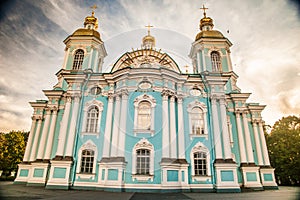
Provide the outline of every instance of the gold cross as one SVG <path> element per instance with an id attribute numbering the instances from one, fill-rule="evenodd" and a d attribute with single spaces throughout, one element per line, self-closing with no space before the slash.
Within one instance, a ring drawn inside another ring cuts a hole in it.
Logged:
<path id="1" fill-rule="evenodd" d="M 97 5 L 95 4 L 89 8 L 93 9 L 92 10 L 92 15 L 94 15 L 94 11 L 97 9 Z"/>
<path id="2" fill-rule="evenodd" d="M 203 4 L 202 8 L 199 9 L 203 10 L 204 17 L 206 18 L 206 10 L 208 10 L 208 8 L 206 8 Z"/>
<path id="3" fill-rule="evenodd" d="M 149 22 L 147 26 L 144 27 L 148 28 L 148 35 L 150 35 L 150 28 L 154 27 L 152 25 L 151 26 Z"/>

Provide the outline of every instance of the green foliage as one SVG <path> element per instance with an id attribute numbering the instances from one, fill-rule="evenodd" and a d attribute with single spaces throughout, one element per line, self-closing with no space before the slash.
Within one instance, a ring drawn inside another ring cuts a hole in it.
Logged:
<path id="1" fill-rule="evenodd" d="M 22 161 L 29 133 L 30 132 L 15 131 L 11 131 L 8 133 L 0 133 L 0 170 L 3 170 L 3 174 L 6 175 L 10 175 L 10 172 L 18 170 L 17 169 L 17 163 L 18 165 Z"/>
<path id="2" fill-rule="evenodd" d="M 266 135 L 267 142 L 271 165 L 275 168 L 275 174 L 277 178 L 279 184 L 286 185 L 291 185 L 300 184 L 300 118 L 293 116 L 287 116 L 289 117 L 284 117 L 280 120 L 275 123 L 272 129 L 271 133 Z"/>

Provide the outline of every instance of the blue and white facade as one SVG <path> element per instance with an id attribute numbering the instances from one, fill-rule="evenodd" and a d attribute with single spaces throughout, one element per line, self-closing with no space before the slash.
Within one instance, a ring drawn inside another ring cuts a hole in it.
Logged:
<path id="1" fill-rule="evenodd" d="M 84 26 L 65 39 L 65 58 L 61 70 L 57 72 L 58 82 L 53 89 L 43 91 L 48 100 L 40 100 L 30 103 L 34 110 L 30 134 L 23 161 L 20 165 L 15 183 L 25 183 L 29 185 L 43 185 L 47 188 L 56 188 L 101 189 L 111 191 L 144 191 L 153 192 L 176 191 L 240 192 L 241 187 L 257 189 L 276 188 L 274 170 L 270 165 L 263 128 L 264 122 L 260 114 L 265 106 L 255 103 L 246 103 L 250 93 L 242 93 L 236 84 L 238 76 L 233 72 L 230 56 L 231 42 L 218 31 L 213 29 L 213 20 L 205 15 L 200 22 L 200 31 L 191 47 L 190 55 L 193 65 L 193 73 L 183 73 L 174 60 L 167 54 L 155 49 L 155 38 L 148 33 L 142 40 L 142 48 L 124 53 L 107 74 L 102 71 L 103 62 L 107 54 L 104 43 L 97 31 L 98 22 L 93 13 L 85 19 Z"/>

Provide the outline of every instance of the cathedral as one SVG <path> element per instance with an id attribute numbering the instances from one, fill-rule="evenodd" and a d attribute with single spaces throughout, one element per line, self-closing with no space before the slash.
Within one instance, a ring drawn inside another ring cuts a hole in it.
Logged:
<path id="1" fill-rule="evenodd" d="M 142 39 L 141 48 L 122 54 L 107 73 L 103 71 L 103 63 L 108 53 L 98 31 L 98 21 L 93 11 L 91 16 L 87 16 L 84 21 L 84 27 L 78 29 L 64 40 L 65 54 L 61 69 L 56 74 L 58 82 L 51 90 L 43 90 L 47 100 L 38 100 L 29 104 L 33 107 L 32 124 L 23 161 L 19 166 L 15 183 L 21 183 L 30 186 L 39 185 L 49 189 L 79 189 L 136 192 L 240 192 L 242 188 L 257 190 L 277 189 L 273 169 L 270 164 L 261 114 L 265 106 L 258 103 L 247 103 L 250 93 L 243 93 L 236 83 L 239 76 L 233 71 L 230 52 L 231 42 L 220 32 L 214 29 L 213 19 L 207 16 L 203 5 L 204 16 L 200 21 L 200 30 L 191 46 L 189 55 L 193 69 L 190 73 L 182 71 L 171 56 L 155 48 L 155 37 L 151 35 L 149 27 L 148 32 Z"/>

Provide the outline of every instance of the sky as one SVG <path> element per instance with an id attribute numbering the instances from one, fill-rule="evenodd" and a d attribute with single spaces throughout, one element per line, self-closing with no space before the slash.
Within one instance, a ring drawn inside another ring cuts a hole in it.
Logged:
<path id="1" fill-rule="evenodd" d="M 83 27 L 84 18 L 91 14 L 91 6 L 97 4 L 95 15 L 99 21 L 99 31 L 106 47 L 108 56 L 104 61 L 104 70 L 109 71 L 114 61 L 124 53 L 140 47 L 141 39 L 147 32 L 145 25 L 151 23 L 154 27 L 150 33 L 156 38 L 157 48 L 170 54 L 181 67 L 185 64 L 190 65 L 188 54 L 196 35 L 199 31 L 199 21 L 203 16 L 202 11 L 198 9 L 204 4 L 208 7 L 207 15 L 214 20 L 214 29 L 222 32 L 233 44 L 231 48 L 231 55 L 234 71 L 238 74 L 239 78 L 237 83 L 243 92 L 252 93 L 248 102 L 256 102 L 267 106 L 263 112 L 263 118 L 268 125 L 272 125 L 283 116 L 292 115 L 300 116 L 300 4 L 298 0 L 254 0 L 250 1 L 230 0 L 189 0 L 185 1 L 179 0 L 64 0 L 3 0 L 0 4 L 0 132 L 7 132 L 11 130 L 20 130 L 29 131 L 31 123 L 31 117 L 33 110 L 28 102 L 46 98 L 41 90 L 52 89 L 57 82 L 55 74 L 62 67 L 64 56 L 64 45 L 63 40 L 77 29 Z"/>

